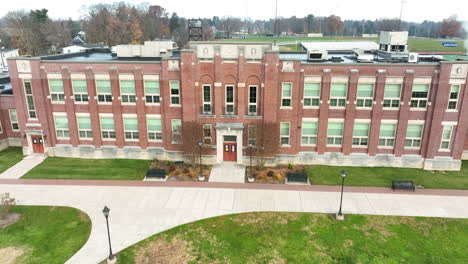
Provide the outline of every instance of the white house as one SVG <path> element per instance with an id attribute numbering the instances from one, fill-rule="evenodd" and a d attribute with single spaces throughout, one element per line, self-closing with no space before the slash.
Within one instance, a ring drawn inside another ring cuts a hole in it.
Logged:
<path id="1" fill-rule="evenodd" d="M 74 53 L 81 52 L 85 51 L 85 50 L 89 48 L 81 46 L 76 45 L 72 45 L 70 46 L 69 46 L 62 48 L 62 54 Z"/>
<path id="2" fill-rule="evenodd" d="M 0 51 L 0 72 L 3 71 L 8 71 L 8 69 L 7 58 L 12 57 L 18 57 L 19 55 L 18 49 L 7 49 L 1 48 Z"/>

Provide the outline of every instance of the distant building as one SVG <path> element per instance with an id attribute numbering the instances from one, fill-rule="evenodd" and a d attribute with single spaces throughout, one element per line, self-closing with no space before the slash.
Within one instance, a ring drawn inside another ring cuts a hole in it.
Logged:
<path id="1" fill-rule="evenodd" d="M 15 57 L 19 56 L 19 50 L 17 49 L 6 49 L 2 48 L 1 50 L 0 48 L 0 72 L 4 71 L 4 72 L 8 71 L 8 69 L 7 58 L 11 57 Z"/>
<path id="2" fill-rule="evenodd" d="M 323 37 L 323 34 L 321 33 L 309 33 L 308 32 L 307 37 Z"/>

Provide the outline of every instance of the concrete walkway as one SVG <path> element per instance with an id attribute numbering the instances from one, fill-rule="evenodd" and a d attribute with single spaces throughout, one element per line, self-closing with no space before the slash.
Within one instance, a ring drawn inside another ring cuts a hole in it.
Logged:
<path id="1" fill-rule="evenodd" d="M 234 163 L 220 163 L 222 164 L 217 164 L 213 166 L 211 172 L 209 180 L 209 182 L 221 182 L 240 183 L 244 183 L 245 181 L 245 166 Z"/>
<path id="2" fill-rule="evenodd" d="M 47 158 L 45 155 L 41 154 L 34 154 L 26 156 L 22 159 L 22 160 L 2 173 L 0 175 L 0 179 L 18 179 L 35 167 L 41 163 Z"/>
<path id="3" fill-rule="evenodd" d="M 2 180 L 0 186 L 0 193 L 9 192 L 21 205 L 51 205 L 77 207 L 87 213 L 92 221 L 92 230 L 88 242 L 66 263 L 94 264 L 106 258 L 108 253 L 105 219 L 101 211 L 106 204 L 111 210 L 109 220 L 113 248 L 116 252 L 152 235 L 182 224 L 205 218 L 227 214 L 254 211 L 280 211 L 303 212 L 336 213 L 339 205 L 339 192 L 290 190 L 272 190 L 217 188 L 175 187 L 149 187 L 73 185 L 44 185 L 22 184 L 23 180 Z M 407 194 L 345 192 L 343 202 L 343 213 L 348 214 L 368 214 L 468 218 L 468 196 L 419 195 Z"/>

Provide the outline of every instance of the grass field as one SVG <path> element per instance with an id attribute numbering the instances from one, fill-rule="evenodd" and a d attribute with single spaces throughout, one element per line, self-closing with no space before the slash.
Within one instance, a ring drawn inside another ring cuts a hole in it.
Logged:
<path id="1" fill-rule="evenodd" d="M 346 264 L 365 263 L 398 264 L 402 263 L 421 264 L 464 264 L 468 258 L 468 219 L 453 219 L 406 217 L 349 215 L 344 222 L 335 221 L 330 215 L 305 213 L 273 213 L 261 212 L 222 216 L 183 225 L 146 239 L 120 252 L 118 256 L 120 264 L 128 264 L 139 263 L 143 264 L 158 263 L 229 263 L 233 264 L 256 263 L 311 263 L 330 264 L 341 263 Z"/>
<path id="2" fill-rule="evenodd" d="M 0 152 L 0 173 L 4 172 L 6 170 L 15 164 L 22 160 L 23 156 L 21 147 L 10 147 L 1 151 Z"/>
<path id="3" fill-rule="evenodd" d="M 391 187 L 392 180 L 412 180 L 417 184 L 422 185 L 426 188 L 449 189 L 461 189 L 468 190 L 468 161 L 463 161 L 461 171 L 444 171 L 446 172 L 434 171 L 435 172 L 419 169 L 400 168 L 384 167 L 347 167 L 325 166 L 319 165 L 307 166 L 307 170 L 311 184 L 318 185 L 341 185 L 340 171 L 345 168 L 348 173 L 345 184 L 348 186 L 363 186 L 386 187 Z"/>
<path id="4" fill-rule="evenodd" d="M 13 247 L 22 251 L 23 255 L 19 256 L 15 263 L 20 263 L 24 264 L 35 263 L 60 264 L 65 262 L 77 252 L 86 243 L 91 231 L 91 222 L 88 216 L 84 213 L 76 209 L 67 207 L 26 206 L 15 206 L 12 211 L 22 215 L 19 221 L 9 226 L 0 229 L 0 248 Z"/>
<path id="5" fill-rule="evenodd" d="M 92 180 L 142 180 L 145 176 L 146 172 L 150 165 L 150 161 L 146 160 L 118 159 L 87 159 L 71 158 L 49 157 L 42 163 L 30 171 L 21 178 L 26 179 L 69 179 Z"/>

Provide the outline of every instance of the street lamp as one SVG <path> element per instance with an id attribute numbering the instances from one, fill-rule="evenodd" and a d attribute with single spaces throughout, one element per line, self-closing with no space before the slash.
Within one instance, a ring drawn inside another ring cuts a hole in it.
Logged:
<path id="1" fill-rule="evenodd" d="M 204 174 L 203 176 L 202 163 L 202 147 L 203 143 L 202 140 L 199 140 L 198 142 L 199 150 L 199 154 L 200 170 L 198 178 L 199 181 L 204 181 L 205 179 Z"/>
<path id="2" fill-rule="evenodd" d="M 343 195 L 344 185 L 344 181 L 347 175 L 347 172 L 344 168 L 341 172 L 342 183 L 341 194 L 340 203 L 340 207 L 338 213 L 336 215 L 336 219 L 342 221 L 340 220 L 344 220 L 344 215 L 342 213 L 342 203 Z"/>
<path id="3" fill-rule="evenodd" d="M 106 219 L 107 229 L 108 234 L 109 250 L 109 256 L 107 260 L 107 263 L 116 263 L 116 257 L 113 255 L 112 250 L 110 236 L 110 234 L 108 220 L 110 210 L 106 205 L 102 211 Z"/>
<path id="4" fill-rule="evenodd" d="M 247 179 L 249 183 L 254 182 L 254 180 L 252 172 L 252 159 L 253 145 L 251 144 L 249 144 L 249 148 L 250 162 L 249 175 Z"/>

